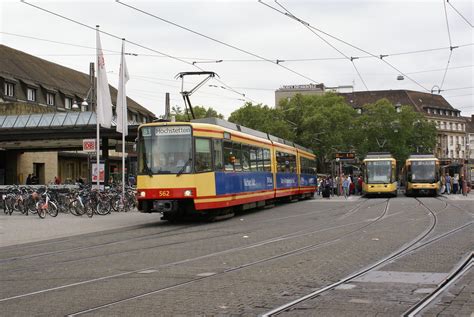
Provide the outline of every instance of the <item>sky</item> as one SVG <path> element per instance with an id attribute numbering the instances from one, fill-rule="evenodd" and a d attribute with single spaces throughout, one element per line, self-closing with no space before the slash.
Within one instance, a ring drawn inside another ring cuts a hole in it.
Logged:
<path id="1" fill-rule="evenodd" d="M 127 95 L 157 115 L 164 114 L 165 92 L 171 93 L 171 106 L 185 107 L 181 94 L 181 80 L 175 78 L 178 73 L 204 70 L 214 72 L 219 76 L 207 82 L 190 96 L 192 104 L 213 108 L 227 117 L 247 101 L 275 106 L 275 90 L 285 85 L 323 84 L 330 87 L 352 85 L 354 91 L 401 89 L 440 93 L 455 108 L 461 110 L 464 117 L 474 114 L 474 39 L 473 35 L 474 13 L 472 1 L 458 0 L 428 0 L 424 1 L 384 0 L 363 1 L 349 0 L 263 1 L 267 6 L 256 0 L 244 1 L 157 0 L 153 1 L 116 0 L 102 1 L 50 1 L 26 0 L 26 2 L 83 24 L 78 24 L 31 6 L 21 1 L 0 0 L 0 43 L 50 61 L 85 73 L 89 73 L 89 63 L 95 61 L 96 25 L 100 25 L 101 35 L 109 84 L 117 88 L 120 59 L 121 38 L 126 38 L 127 63 L 130 79 L 127 85 Z M 205 77 L 201 76 L 186 76 L 184 90 L 190 90 Z M 199 33 L 207 38 L 158 19 L 164 19 Z M 303 24 L 289 17 L 289 13 L 308 24 Z M 287 16 L 268 6 L 287 11 Z M 396 80 L 402 73 L 405 80 Z M 389 55 L 380 60 L 379 55 Z"/>

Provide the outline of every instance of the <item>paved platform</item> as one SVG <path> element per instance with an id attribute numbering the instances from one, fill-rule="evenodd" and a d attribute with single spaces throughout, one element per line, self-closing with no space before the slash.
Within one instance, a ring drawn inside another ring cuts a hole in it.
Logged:
<path id="1" fill-rule="evenodd" d="M 65 237 L 114 229 L 124 228 L 129 226 L 145 224 L 155 221 L 160 221 L 161 215 L 157 213 L 153 214 L 146 214 L 138 212 L 129 212 L 115 213 L 104 216 L 99 216 L 95 215 L 91 218 L 84 216 L 79 217 L 68 214 L 59 214 L 55 219 L 47 215 L 45 219 L 41 219 L 35 215 L 30 215 L 26 216 L 20 214 L 6 215 L 2 212 L 0 215 L 0 247 Z"/>

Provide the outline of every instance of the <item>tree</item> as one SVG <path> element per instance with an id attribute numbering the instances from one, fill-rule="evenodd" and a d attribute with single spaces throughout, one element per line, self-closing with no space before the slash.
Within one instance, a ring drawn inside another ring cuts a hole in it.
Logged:
<path id="1" fill-rule="evenodd" d="M 294 130 L 283 118 L 280 111 L 261 104 L 254 105 L 250 102 L 247 102 L 244 106 L 233 112 L 231 114 L 228 120 L 232 122 L 249 128 L 268 133 L 275 136 L 288 140 L 293 141 L 295 136 Z"/>
<path id="2" fill-rule="evenodd" d="M 320 164 L 320 170 L 327 171 L 329 162 L 334 158 L 336 152 L 350 151 L 354 149 L 355 136 L 353 123 L 356 117 L 356 111 L 346 103 L 344 98 L 331 93 L 321 95 L 302 95 L 298 94 L 289 100 L 285 100 L 280 103 L 280 110 L 284 116 L 285 120 L 290 121 L 296 125 L 295 136 L 295 142 L 309 148 L 313 149 L 317 157 Z"/>
<path id="3" fill-rule="evenodd" d="M 223 119 L 224 117 L 223 115 L 219 113 L 211 107 L 206 108 L 202 106 L 196 106 L 192 108 L 196 119 L 207 118 L 215 117 L 218 118 Z M 171 112 L 171 114 L 175 116 L 177 122 L 178 121 L 184 122 L 189 121 L 188 116 L 188 114 L 178 106 L 174 107 L 172 107 Z M 192 118 L 191 113 L 189 113 L 189 118 L 193 119 Z"/>
<path id="4" fill-rule="evenodd" d="M 382 99 L 373 104 L 368 104 L 364 105 L 362 115 L 360 115 L 356 123 L 360 142 L 357 147 L 359 157 L 362 158 L 369 152 L 376 151 L 386 151 L 391 153 L 397 161 L 404 162 L 411 153 L 432 153 L 436 142 L 436 127 L 433 123 L 426 120 L 423 115 L 417 112 L 410 106 L 402 106 L 400 112 L 396 111 L 394 106 L 386 99 Z"/>

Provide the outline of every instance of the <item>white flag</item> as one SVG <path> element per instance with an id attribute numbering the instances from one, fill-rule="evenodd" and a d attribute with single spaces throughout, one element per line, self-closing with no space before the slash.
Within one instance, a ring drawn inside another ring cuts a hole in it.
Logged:
<path id="1" fill-rule="evenodd" d="M 96 109 L 97 119 L 100 125 L 107 128 L 111 128 L 112 114 L 112 105 L 109 87 L 106 72 L 104 56 L 102 50 L 99 31 L 98 28 L 96 32 L 97 48 L 97 102 Z"/>
<path id="2" fill-rule="evenodd" d="M 129 79 L 129 75 L 124 55 L 124 46 L 125 42 L 123 39 L 122 43 L 121 64 L 120 63 L 119 78 L 118 90 L 117 99 L 117 105 L 116 109 L 117 115 L 117 126 L 116 128 L 117 132 L 122 133 L 126 136 L 128 133 L 128 115 L 126 93 L 126 84 Z"/>

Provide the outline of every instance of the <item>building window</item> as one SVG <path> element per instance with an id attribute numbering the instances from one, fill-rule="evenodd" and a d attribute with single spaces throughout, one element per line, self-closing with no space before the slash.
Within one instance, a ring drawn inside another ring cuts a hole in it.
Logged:
<path id="1" fill-rule="evenodd" d="M 132 116 L 132 121 L 133 123 L 137 123 L 138 122 L 137 115 L 138 114 L 133 113 Z"/>
<path id="2" fill-rule="evenodd" d="M 30 101 L 35 101 L 37 100 L 36 95 L 36 89 L 32 88 L 27 88 L 27 100 Z"/>
<path id="3" fill-rule="evenodd" d="M 433 114 L 437 114 L 437 109 L 433 109 Z"/>
<path id="4" fill-rule="evenodd" d="M 462 155 L 462 158 L 466 157 L 465 156 L 465 152 L 463 151 L 461 151 Z"/>
<path id="5" fill-rule="evenodd" d="M 450 138 L 450 144 L 452 147 L 453 143 L 453 136 L 448 137 Z"/>
<path id="6" fill-rule="evenodd" d="M 6 96 L 13 97 L 14 95 L 14 84 L 9 82 L 5 82 L 4 85 L 4 95 Z"/>
<path id="7" fill-rule="evenodd" d="M 72 98 L 66 97 L 65 96 L 65 100 L 64 104 L 66 109 L 71 109 L 72 107 L 73 102 Z"/>
<path id="8" fill-rule="evenodd" d="M 450 150 L 450 157 L 452 158 L 455 156 L 453 154 L 453 150 Z"/>
<path id="9" fill-rule="evenodd" d="M 431 113 L 430 108 L 427 108 L 427 113 L 430 114 Z"/>
<path id="10" fill-rule="evenodd" d="M 453 130 L 453 124 L 451 121 L 449 124 L 449 129 L 452 130 Z"/>
<path id="11" fill-rule="evenodd" d="M 55 102 L 55 95 L 52 93 L 47 92 L 46 95 L 46 101 L 47 105 L 49 105 L 54 106 Z"/>

